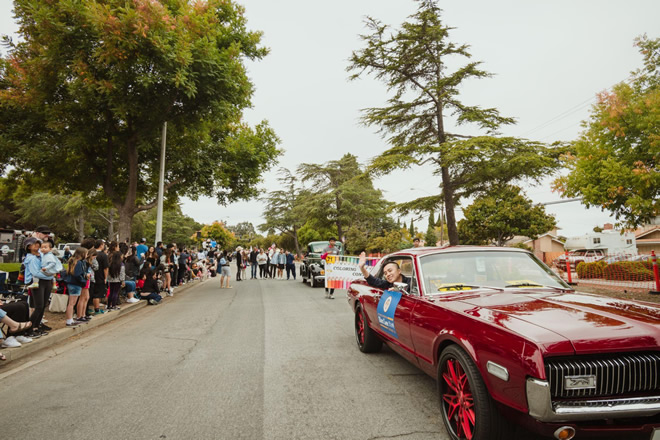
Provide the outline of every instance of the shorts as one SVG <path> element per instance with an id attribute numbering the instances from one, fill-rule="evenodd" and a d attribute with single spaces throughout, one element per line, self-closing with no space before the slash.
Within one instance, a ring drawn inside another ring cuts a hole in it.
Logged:
<path id="1" fill-rule="evenodd" d="M 284 264 L 279 264 L 277 265 L 278 269 L 284 269 Z"/>
<path id="2" fill-rule="evenodd" d="M 71 296 L 79 296 L 81 295 L 82 287 L 77 285 L 72 284 L 68 284 L 67 287 L 67 291 L 70 297 Z"/>
<path id="3" fill-rule="evenodd" d="M 231 276 L 231 270 L 229 266 L 222 266 L 221 273 L 222 276 Z"/>
<path id="4" fill-rule="evenodd" d="M 106 283 L 100 283 L 96 282 L 90 285 L 90 297 L 93 299 L 101 299 L 106 297 L 107 293 L 107 288 L 105 284 Z"/>

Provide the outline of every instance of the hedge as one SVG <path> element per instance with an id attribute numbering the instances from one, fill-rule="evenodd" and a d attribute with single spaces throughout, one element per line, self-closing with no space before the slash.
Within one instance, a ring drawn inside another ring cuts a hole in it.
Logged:
<path id="1" fill-rule="evenodd" d="M 603 277 L 608 280 L 625 281 L 651 281 L 654 279 L 652 270 L 649 270 L 642 262 L 631 262 L 624 261 L 620 262 L 615 262 L 606 266 L 603 270 Z"/>

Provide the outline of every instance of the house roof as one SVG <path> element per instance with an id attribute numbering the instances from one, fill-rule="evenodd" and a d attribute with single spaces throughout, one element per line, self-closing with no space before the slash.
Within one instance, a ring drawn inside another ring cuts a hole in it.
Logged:
<path id="1" fill-rule="evenodd" d="M 638 242 L 640 238 L 641 238 L 654 232 L 659 231 L 660 231 L 660 226 L 656 226 L 656 227 L 650 229 L 642 230 L 635 231 L 635 236 Z"/>

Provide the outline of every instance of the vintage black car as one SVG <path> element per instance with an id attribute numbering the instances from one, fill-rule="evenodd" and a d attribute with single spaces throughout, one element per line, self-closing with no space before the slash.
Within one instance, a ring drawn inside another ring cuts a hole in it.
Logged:
<path id="1" fill-rule="evenodd" d="M 325 276 L 325 269 L 324 271 L 325 262 L 320 258 L 325 248 L 329 246 L 329 241 L 318 241 L 316 242 L 310 242 L 307 246 L 307 251 L 300 267 L 300 273 L 303 283 L 309 282 L 312 287 L 324 286 Z M 339 251 L 339 255 L 343 255 L 343 244 L 338 242 L 334 245 Z"/>

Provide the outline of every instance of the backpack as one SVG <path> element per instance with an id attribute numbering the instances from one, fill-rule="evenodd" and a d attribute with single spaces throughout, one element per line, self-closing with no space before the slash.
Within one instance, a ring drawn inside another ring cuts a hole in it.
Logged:
<path id="1" fill-rule="evenodd" d="M 221 257 L 219 261 L 221 266 L 223 266 L 227 265 L 227 262 L 225 258 L 223 257 Z"/>

